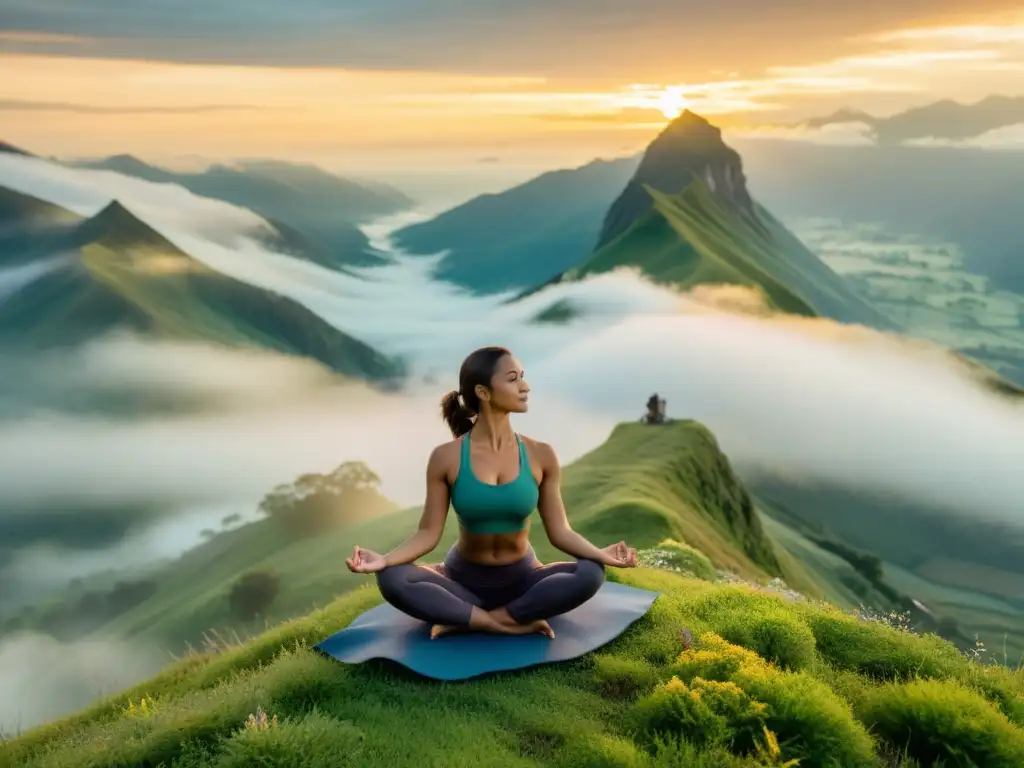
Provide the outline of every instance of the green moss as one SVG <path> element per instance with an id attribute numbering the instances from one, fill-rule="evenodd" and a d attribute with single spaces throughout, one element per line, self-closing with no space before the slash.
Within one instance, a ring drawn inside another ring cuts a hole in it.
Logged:
<path id="1" fill-rule="evenodd" d="M 1024 730 L 1010 723 L 1006 716 L 979 695 L 954 682 L 941 680 L 916 680 L 906 684 L 891 683 L 879 687 L 868 695 L 858 708 L 858 716 L 887 744 L 926 764 L 941 760 L 948 766 L 984 766 L 988 768 L 1016 768 L 1024 764 Z"/>
<path id="2" fill-rule="evenodd" d="M 916 676 L 935 677 L 949 676 L 964 667 L 965 661 L 953 645 L 934 635 L 919 636 L 908 632 L 893 630 L 877 622 L 864 621 L 833 609 L 829 610 L 803 610 L 822 656 L 837 667 L 856 671 L 880 680 L 909 679 Z"/>

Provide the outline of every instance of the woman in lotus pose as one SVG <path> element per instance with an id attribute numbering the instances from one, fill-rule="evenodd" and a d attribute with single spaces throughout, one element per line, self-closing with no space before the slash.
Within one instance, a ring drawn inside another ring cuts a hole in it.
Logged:
<path id="1" fill-rule="evenodd" d="M 443 397 L 440 410 L 455 439 L 434 449 L 428 461 L 426 502 L 417 532 L 385 556 L 357 546 L 345 565 L 355 573 L 375 573 L 383 598 L 404 613 L 432 624 L 432 636 L 468 629 L 507 634 L 541 633 L 554 638 L 546 619 L 567 612 L 593 597 L 604 581 L 604 567 L 636 567 L 636 551 L 623 542 L 600 549 L 570 528 L 560 496 L 560 464 L 551 446 L 514 433 L 509 414 L 526 412 L 529 389 L 519 362 L 503 347 L 486 347 L 471 353 L 461 366 L 458 389 Z M 536 507 L 552 546 L 578 559 L 545 565 L 538 562 L 528 540 L 528 518 Z M 447 554 L 442 568 L 421 567 L 413 562 L 438 546 L 451 504 L 461 525 L 458 542 Z"/>

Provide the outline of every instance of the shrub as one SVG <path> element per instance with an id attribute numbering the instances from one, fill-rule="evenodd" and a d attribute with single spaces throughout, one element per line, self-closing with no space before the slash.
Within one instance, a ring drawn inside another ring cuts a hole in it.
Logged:
<path id="1" fill-rule="evenodd" d="M 807 620 L 815 638 L 818 651 L 823 657 L 840 668 L 852 670 L 879 680 L 910 679 L 918 676 L 929 677 L 947 677 L 964 668 L 966 662 L 952 644 L 934 635 L 920 636 L 894 629 L 880 623 L 862 620 L 843 614 L 835 609 L 816 608 L 806 612 Z"/>
<path id="2" fill-rule="evenodd" d="M 355 753 L 361 747 L 362 733 L 352 725 L 317 713 L 312 713 L 297 722 L 283 721 L 270 726 L 271 719 L 260 725 L 260 718 L 256 716 L 224 742 L 219 759 L 213 764 L 218 768 L 250 768 L 254 766 L 273 766 L 277 768 L 334 768 L 341 760 L 346 764 L 357 762 Z"/>
<path id="3" fill-rule="evenodd" d="M 707 557 L 701 552 L 679 541 L 671 539 L 664 539 L 654 548 L 641 551 L 638 558 L 641 566 L 686 573 L 698 578 L 710 581 L 714 579 L 716 574 L 715 568 Z"/>
<path id="4" fill-rule="evenodd" d="M 658 737 L 652 751 L 652 759 L 645 764 L 645 768 L 765 768 L 765 762 L 752 756 L 743 757 L 732 754 L 727 748 L 721 745 L 707 746 L 700 746 L 682 739 Z"/>
<path id="5" fill-rule="evenodd" d="M 746 753 L 753 751 L 756 737 L 762 732 L 765 705 L 750 698 L 736 683 L 714 681 L 696 677 L 688 685 L 675 676 L 670 681 L 636 704 L 635 714 L 638 719 L 638 730 L 651 741 L 658 736 L 676 737 L 698 745 L 724 745 L 737 752 Z"/>
<path id="6" fill-rule="evenodd" d="M 784 602 L 782 598 L 741 588 L 733 588 L 716 592 L 697 602 L 693 609 L 715 633 L 732 643 L 754 651 L 769 661 L 787 669 L 805 669 L 814 662 L 816 645 L 814 633 L 792 604 Z"/>
<path id="7" fill-rule="evenodd" d="M 249 620 L 259 615 L 264 615 L 276 598 L 280 587 L 280 581 L 277 575 L 268 571 L 253 571 L 243 575 L 234 584 L 228 597 L 229 605 L 232 615 L 242 620 Z"/>
<path id="8" fill-rule="evenodd" d="M 800 758 L 802 766 L 829 765 L 838 760 L 843 767 L 870 766 L 875 764 L 873 742 L 861 724 L 856 722 L 848 705 L 824 684 L 804 673 L 783 671 L 750 650 L 731 643 L 713 633 L 705 633 L 696 647 L 682 652 L 670 670 L 684 681 L 698 677 L 732 680 L 736 683 L 753 699 L 765 705 L 763 722 L 778 738 L 786 757 Z"/>
<path id="9" fill-rule="evenodd" d="M 994 704 L 1005 714 L 1010 721 L 1018 726 L 1024 727 L 1024 685 L 1021 685 L 1021 675 L 999 665 L 968 664 L 958 679 L 966 686 L 977 691 Z"/>
<path id="10" fill-rule="evenodd" d="M 941 759 L 949 766 L 984 766 L 988 768 L 1018 768 L 1024 764 L 1024 731 L 1010 723 L 1004 715 L 979 695 L 954 682 L 934 680 L 917 680 L 906 684 L 890 683 L 878 687 L 866 695 L 858 708 L 859 717 L 891 747 L 929 765 Z"/>
<path id="11" fill-rule="evenodd" d="M 814 662 L 816 645 L 814 636 L 807 624 L 790 614 L 780 611 L 773 614 L 745 616 L 741 614 L 734 614 L 711 624 L 724 639 L 757 652 L 761 656 L 783 668 L 796 670 L 805 669 Z"/>
<path id="12" fill-rule="evenodd" d="M 573 740 L 563 746 L 556 759 L 541 764 L 563 767 L 586 766 L 588 768 L 649 768 L 649 764 L 644 755 L 631 740 L 602 733 L 592 733 L 583 738 Z"/>
<path id="13" fill-rule="evenodd" d="M 605 696 L 615 699 L 628 699 L 652 688 L 658 683 L 657 671 L 652 665 L 642 660 L 606 654 L 594 658 L 594 674 L 600 690 Z"/>

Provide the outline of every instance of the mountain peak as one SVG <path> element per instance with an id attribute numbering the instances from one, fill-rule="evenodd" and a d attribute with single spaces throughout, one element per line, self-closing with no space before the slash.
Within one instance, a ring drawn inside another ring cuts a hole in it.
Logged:
<path id="1" fill-rule="evenodd" d="M 94 242 L 113 248 L 120 248 L 143 245 L 156 248 L 178 250 L 174 245 L 148 224 L 140 219 L 119 201 L 114 199 L 100 211 L 81 225 L 81 234 L 84 242 Z"/>
<path id="2" fill-rule="evenodd" d="M 647 148 L 633 177 L 607 213 L 597 249 L 614 239 L 652 209 L 653 202 L 645 186 L 669 194 L 678 194 L 696 179 L 701 179 L 721 201 L 754 217 L 754 204 L 747 190 L 740 155 L 725 144 L 719 128 L 692 111 L 686 110 L 668 124 Z"/>
<path id="3" fill-rule="evenodd" d="M 681 130 L 691 130 L 695 128 L 712 131 L 719 135 L 721 130 L 712 124 L 704 117 L 688 109 L 683 111 L 669 123 L 664 132 L 673 132 Z"/>

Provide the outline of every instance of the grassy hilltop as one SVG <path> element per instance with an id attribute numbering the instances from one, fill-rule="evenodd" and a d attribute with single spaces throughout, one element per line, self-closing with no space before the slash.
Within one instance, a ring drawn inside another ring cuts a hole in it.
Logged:
<path id="1" fill-rule="evenodd" d="M 190 654 L 155 677 L 71 717 L 28 731 L 0 747 L 0 766 L 211 768 L 215 766 L 614 766 L 646 768 L 784 765 L 825 766 L 945 765 L 1018 766 L 1024 761 L 1024 673 L 978 662 L 935 635 L 917 635 L 895 620 L 878 621 L 846 610 L 860 598 L 850 563 L 759 510 L 709 432 L 696 422 L 682 421 L 659 427 L 630 424 L 617 426 L 606 443 L 566 468 L 563 492 L 574 527 L 601 543 L 624 537 L 643 549 L 641 569 L 609 572 L 612 579 L 662 592 L 648 616 L 603 650 L 574 662 L 461 683 L 424 682 L 385 662 L 346 667 L 318 655 L 310 647 L 381 600 L 371 582 L 346 572 L 341 560 L 353 541 L 384 550 L 411 532 L 418 509 L 385 514 L 322 536 L 281 543 L 281 531 L 271 519 L 222 534 L 171 566 L 160 593 L 116 621 L 120 635 L 182 638 L 215 620 L 227 585 L 245 569 L 272 567 L 282 578 L 276 618 L 297 613 L 329 595 L 344 594 L 308 615 L 278 624 L 247 642 Z M 542 560 L 556 557 L 539 529 L 533 540 Z M 455 533 L 450 524 L 442 548 Z"/>
<path id="2" fill-rule="evenodd" d="M 648 615 L 605 649 L 574 662 L 464 683 L 440 684 L 414 678 L 382 663 L 345 666 L 321 657 L 309 647 L 380 600 L 374 588 L 361 588 L 313 614 L 278 627 L 247 644 L 184 660 L 153 679 L 76 716 L 31 731 L 2 747 L 0 764 L 42 768 L 270 766 L 485 766 L 676 767 L 769 766 L 799 760 L 799 766 L 959 765 L 1018 766 L 1024 762 L 1024 676 L 1001 667 L 977 665 L 937 638 L 918 636 L 823 607 L 741 586 L 723 586 L 643 567 L 612 578 L 663 592 Z"/>

